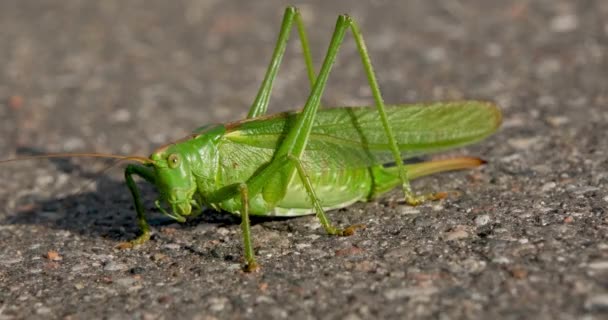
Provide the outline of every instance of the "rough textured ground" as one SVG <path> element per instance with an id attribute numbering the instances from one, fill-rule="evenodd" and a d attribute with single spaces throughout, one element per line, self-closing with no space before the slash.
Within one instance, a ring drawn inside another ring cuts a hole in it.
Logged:
<path id="1" fill-rule="evenodd" d="M 241 273 L 241 238 L 237 219 L 214 212 L 183 225 L 171 224 L 154 212 L 153 241 L 132 251 L 117 251 L 113 246 L 136 235 L 133 207 L 119 168 L 99 175 L 108 162 L 84 160 L 23 162 L 0 166 L 0 319 L 43 318 L 89 319 L 251 318 L 332 319 L 404 318 L 599 319 L 608 316 L 608 138 L 608 2 L 600 0 L 418 1 L 333 2 L 317 1 L 301 5 L 318 66 L 338 13 L 348 12 L 360 22 L 387 102 L 407 102 L 469 98 L 494 100 L 503 108 L 505 121 L 500 133 L 479 145 L 449 153 L 480 155 L 490 162 L 482 169 L 427 178 L 414 183 L 417 191 L 458 190 L 461 196 L 413 208 L 396 203 L 399 192 L 372 204 L 359 204 L 329 214 L 338 225 L 365 223 L 368 228 L 349 238 L 327 237 L 314 217 L 256 222 L 253 232 L 262 271 L 253 275 Z M 91 151 L 146 155 L 156 146 L 178 138 L 204 123 L 241 119 L 252 100 L 270 56 L 284 4 L 216 1 L 71 1 L 0 1 L 0 149 L 2 157 L 51 152 Z M 354 46 L 350 37 L 334 69 L 324 100 L 326 105 L 368 104 L 371 100 Z M 273 96 L 272 112 L 302 106 L 308 87 L 297 44 L 291 44 Z M 154 199 L 154 190 L 145 188 L 148 199 Z"/>

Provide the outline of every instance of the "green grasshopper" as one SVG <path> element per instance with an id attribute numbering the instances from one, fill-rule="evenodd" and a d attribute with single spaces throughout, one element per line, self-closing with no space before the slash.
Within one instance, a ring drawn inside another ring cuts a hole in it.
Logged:
<path id="1" fill-rule="evenodd" d="M 315 213 L 328 235 L 350 236 L 359 225 L 342 229 L 331 225 L 324 211 L 346 207 L 357 201 L 369 201 L 401 185 L 406 203 L 413 205 L 444 197 L 445 193 L 417 195 L 411 191 L 410 180 L 435 173 L 476 167 L 483 163 L 481 159 L 464 157 L 404 165 L 403 159 L 465 145 L 481 140 L 496 131 L 501 121 L 501 111 L 491 103 L 475 101 L 401 105 L 385 105 L 359 27 L 351 17 L 340 14 L 320 71 L 315 73 L 306 34 L 300 13 L 295 7 L 288 7 L 285 11 L 278 39 L 264 79 L 245 120 L 202 127 L 189 136 L 159 148 L 147 158 L 92 154 L 71 154 L 75 156 L 112 157 L 137 161 L 142 164 L 127 164 L 125 171 L 126 184 L 132 194 L 141 234 L 135 239 L 119 246 L 124 248 L 145 243 L 151 236 L 139 189 L 134 180 L 135 175 L 158 187 L 159 197 L 154 204 L 164 214 L 180 222 L 201 212 L 204 206 L 240 215 L 246 272 L 257 269 L 250 229 L 250 216 L 297 216 Z M 345 107 L 320 109 L 320 102 L 327 80 L 343 39 L 349 28 L 353 34 L 375 103 L 375 107 Z M 301 111 L 266 115 L 272 89 L 294 21 L 298 31 L 311 88 L 307 101 Z"/>

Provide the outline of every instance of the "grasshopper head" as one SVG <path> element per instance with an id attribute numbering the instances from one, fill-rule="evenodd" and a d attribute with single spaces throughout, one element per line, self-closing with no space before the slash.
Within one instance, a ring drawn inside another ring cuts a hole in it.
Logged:
<path id="1" fill-rule="evenodd" d="M 156 152 L 150 156 L 154 166 L 156 175 L 156 183 L 160 196 L 155 205 L 165 214 L 181 222 L 185 221 L 185 216 L 192 214 L 192 205 L 198 206 L 193 197 L 196 191 L 196 185 L 194 177 L 191 171 L 190 160 L 188 154 L 179 150 L 178 146 L 173 146 Z M 169 213 L 163 208 L 163 204 L 169 207 Z"/>

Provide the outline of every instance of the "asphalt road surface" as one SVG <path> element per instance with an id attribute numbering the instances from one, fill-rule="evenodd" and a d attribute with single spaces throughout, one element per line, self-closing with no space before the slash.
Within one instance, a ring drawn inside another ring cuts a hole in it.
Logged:
<path id="1" fill-rule="evenodd" d="M 85 159 L 29 161 L 0 165 L 0 319 L 44 318 L 83 319 L 243 319 L 368 319 L 373 318 L 416 319 L 606 319 L 608 312 L 608 1 L 596 0 L 420 1 L 315 1 L 299 4 L 306 22 L 315 62 L 319 66 L 338 14 L 350 13 L 360 24 L 387 103 L 469 99 L 492 100 L 501 106 L 505 123 L 497 134 L 476 146 L 447 152 L 447 156 L 466 155 L 481 156 L 489 163 L 480 169 L 428 177 L 413 183 L 417 192 L 456 191 L 459 195 L 413 208 L 400 203 L 398 190 L 373 203 L 359 203 L 328 215 L 339 226 L 362 223 L 368 227 L 349 237 L 326 236 L 315 217 L 254 221 L 253 236 L 261 270 L 255 274 L 243 274 L 239 219 L 228 214 L 209 212 L 184 224 L 171 223 L 154 209 L 155 189 L 145 186 L 146 207 L 152 214 L 153 240 L 133 250 L 117 251 L 116 243 L 134 238 L 138 231 L 130 196 L 122 178 L 121 166 L 104 171 L 112 162 Z M 0 1 L 0 158 L 46 153 L 87 151 L 146 155 L 158 146 L 181 137 L 204 124 L 242 119 L 252 101 L 268 62 L 286 3 L 253 1 L 9 1 Z M 322 100 L 325 106 L 366 105 L 372 101 L 352 38 L 348 36 Z M 309 89 L 298 43 L 291 42 L 271 100 L 270 112 L 301 108 Z"/>

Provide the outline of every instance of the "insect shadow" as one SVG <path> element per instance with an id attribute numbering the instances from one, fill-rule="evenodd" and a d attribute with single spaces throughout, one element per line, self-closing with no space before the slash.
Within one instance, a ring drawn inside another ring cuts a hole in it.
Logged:
<path id="1" fill-rule="evenodd" d="M 122 179 L 113 178 L 104 172 L 92 171 L 85 165 L 79 164 L 75 159 L 52 158 L 45 160 L 53 164 L 56 169 L 72 178 L 77 177 L 83 178 L 77 183 L 67 182 L 65 188 L 71 184 L 73 189 L 79 190 L 63 196 L 53 196 L 42 198 L 39 191 L 25 192 L 7 206 L 7 210 L 10 214 L 0 223 L 6 225 L 38 225 L 71 232 L 77 234 L 94 237 L 100 237 L 117 241 L 123 241 L 131 239 L 137 235 L 139 230 L 135 219 L 136 215 L 128 189 Z M 190 219 L 184 224 L 174 225 L 180 229 L 191 229 L 203 224 L 210 224 L 218 227 L 239 224 L 240 218 L 230 213 L 220 212 L 210 209 L 205 209 L 202 213 L 196 217 Z M 155 229 L 176 223 L 173 219 L 162 215 L 154 206 L 153 202 L 158 195 L 153 187 L 147 183 L 143 182 L 138 184 L 142 191 L 150 225 Z M 16 153 L 22 156 L 44 155 L 49 153 L 31 148 L 19 148 Z M 270 217 L 252 217 L 252 224 L 257 224 L 269 221 L 286 220 L 290 218 Z M 113 167 L 116 162 L 100 159 L 106 164 L 106 168 L 112 167 L 112 170 L 121 170 L 121 166 Z M 94 191 L 85 191 L 89 185 L 95 183 L 96 187 Z"/>

